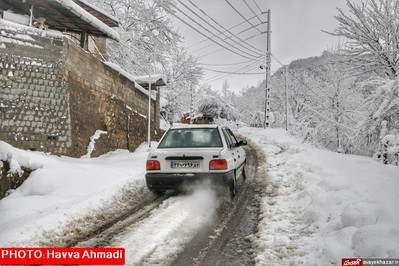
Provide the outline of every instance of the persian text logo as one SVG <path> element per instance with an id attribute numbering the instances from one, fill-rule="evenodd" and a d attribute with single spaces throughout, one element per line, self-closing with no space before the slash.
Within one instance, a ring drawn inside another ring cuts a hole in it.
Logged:
<path id="1" fill-rule="evenodd" d="M 342 266 L 352 266 L 356 265 L 357 266 L 363 266 L 363 260 L 360 258 L 342 258 Z"/>

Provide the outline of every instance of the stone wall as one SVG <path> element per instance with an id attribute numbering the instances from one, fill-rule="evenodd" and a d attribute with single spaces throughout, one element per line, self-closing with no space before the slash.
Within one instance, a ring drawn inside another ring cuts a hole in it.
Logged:
<path id="1" fill-rule="evenodd" d="M 8 194 L 9 190 L 12 190 L 18 188 L 29 176 L 32 171 L 32 170 L 25 167 L 21 167 L 22 172 L 20 173 L 22 174 L 16 173 L 9 174 L 10 166 L 8 161 L 0 161 L 0 199 L 4 198 Z"/>
<path id="2" fill-rule="evenodd" d="M 147 127 L 148 95 L 137 89 L 133 81 L 124 76 L 72 42 L 62 36 L 33 32 L 15 32 L 16 29 L 2 28 L 0 23 L 1 36 L 0 51 L 0 139 L 16 147 L 78 157 L 86 154 L 90 138 L 97 130 L 108 131 L 97 140 L 95 150 L 91 155 L 96 156 L 117 149 L 126 149 L 133 150 L 143 142 L 147 140 Z M 152 101 L 151 115 L 152 125 L 152 139 L 159 139 L 159 92 L 156 101 Z"/>
<path id="3" fill-rule="evenodd" d="M 5 141 L 14 146 L 26 149 L 44 151 L 61 154 L 66 154 L 71 145 L 69 108 L 67 87 L 62 78 L 63 64 L 66 48 L 66 44 L 62 38 L 50 38 L 39 35 L 22 33 L 1 28 L 0 59 L 0 139 Z"/>

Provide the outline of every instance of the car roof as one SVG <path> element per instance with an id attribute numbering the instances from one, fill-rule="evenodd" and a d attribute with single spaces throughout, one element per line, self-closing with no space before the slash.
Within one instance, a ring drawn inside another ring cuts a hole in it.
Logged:
<path id="1" fill-rule="evenodd" d="M 220 126 L 213 124 L 175 124 L 169 129 L 179 129 L 196 128 L 217 128 Z"/>

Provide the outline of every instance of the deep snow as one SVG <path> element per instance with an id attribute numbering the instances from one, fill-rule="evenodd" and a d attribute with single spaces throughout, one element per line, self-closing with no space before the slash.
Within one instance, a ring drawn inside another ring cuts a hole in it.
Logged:
<path id="1" fill-rule="evenodd" d="M 294 264 L 313 265 L 340 264 L 342 257 L 384 258 L 399 257 L 399 216 L 398 212 L 399 194 L 399 168 L 391 165 L 383 165 L 370 158 L 336 153 L 316 148 L 288 134 L 282 129 L 257 129 L 245 127 L 237 131 L 260 146 L 267 156 L 267 162 L 259 165 L 263 168 L 265 182 L 264 195 L 260 203 L 261 209 L 257 234 L 248 236 L 253 245 L 254 259 L 258 265 L 285 265 Z M 21 165 L 36 169 L 22 186 L 0 201 L 0 246 L 35 246 L 47 242 L 46 237 L 52 236 L 51 231 L 61 232 L 75 220 L 95 212 L 105 205 L 113 203 L 127 188 L 145 191 L 137 194 L 146 193 L 144 178 L 147 149 L 145 143 L 133 153 L 120 150 L 95 158 L 73 158 L 53 156 L 38 152 L 23 151 L 0 141 L 0 159 L 11 161 L 12 171 L 19 171 Z M 181 195 L 167 199 L 146 218 L 131 228 L 129 233 L 118 237 L 113 245 L 126 247 L 126 264 L 170 262 L 176 252 L 180 251 L 200 227 L 210 222 L 218 204 L 213 192 L 206 188 L 189 195 Z"/>
<path id="2" fill-rule="evenodd" d="M 267 178 L 269 179 L 261 205 L 261 214 L 259 220 L 259 233 L 252 237 L 256 252 L 255 261 L 262 265 L 282 265 L 295 264 L 312 265 L 341 264 L 341 258 L 361 257 L 366 258 L 399 258 L 399 216 L 398 212 L 399 198 L 399 168 L 391 165 L 384 165 L 366 157 L 342 154 L 315 148 L 289 135 L 282 129 L 264 129 L 243 128 L 239 132 L 252 138 L 267 154 Z"/>

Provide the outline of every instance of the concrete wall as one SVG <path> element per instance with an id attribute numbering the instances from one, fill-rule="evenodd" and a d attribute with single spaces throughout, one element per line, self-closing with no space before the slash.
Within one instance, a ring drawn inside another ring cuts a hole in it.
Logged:
<path id="1" fill-rule="evenodd" d="M 10 28 L 0 26 L 0 139 L 16 147 L 78 157 L 86 154 L 90 138 L 97 130 L 108 131 L 96 141 L 96 148 L 92 155 L 96 156 L 120 148 L 134 150 L 138 145 L 147 140 L 147 126 L 148 96 L 134 87 L 134 83 L 75 44 L 65 38 L 49 34 L 39 34 L 35 32 L 18 32 Z M 152 101 L 152 133 L 153 139 L 159 138 L 159 93 L 157 101 Z"/>

